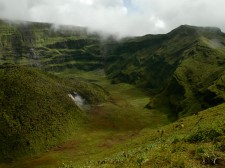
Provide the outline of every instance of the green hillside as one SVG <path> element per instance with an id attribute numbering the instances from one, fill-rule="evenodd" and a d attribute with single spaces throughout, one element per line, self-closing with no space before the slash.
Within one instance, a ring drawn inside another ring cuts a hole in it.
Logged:
<path id="1" fill-rule="evenodd" d="M 225 34 L 221 32 L 219 28 L 207 28 L 188 26 L 181 26 L 167 34 L 161 35 L 148 35 L 141 37 L 124 39 L 124 40 L 118 43 L 109 43 L 108 47 L 112 46 L 113 49 L 109 52 L 107 59 L 106 74 L 109 76 L 113 83 L 126 82 L 135 84 L 141 87 L 145 87 L 151 98 L 147 108 L 156 108 L 171 114 L 172 119 L 180 116 L 193 114 L 200 110 L 220 104 L 225 100 L 224 88 L 225 60 Z"/>
<path id="2" fill-rule="evenodd" d="M 68 140 L 35 157 L 28 157 L 9 164 L 0 164 L 0 167 L 7 168 L 15 167 L 32 168 L 75 168 L 79 167 L 104 168 L 113 168 L 118 167 L 125 168 L 130 167 L 137 168 L 141 167 L 146 168 L 150 167 L 155 168 L 172 168 L 176 167 L 183 168 L 187 167 L 200 168 L 216 167 L 221 168 L 225 166 L 225 155 L 224 151 L 225 135 L 224 124 L 225 126 L 225 103 L 220 105 L 200 112 L 196 115 L 188 116 L 171 123 L 161 123 L 166 117 L 160 117 L 160 113 L 152 110 L 148 111 L 148 115 L 145 114 L 145 109 L 137 107 L 142 105 L 143 98 L 140 90 L 134 87 L 130 88 L 125 85 L 116 85 L 108 86 L 114 97 L 120 95 L 121 99 L 114 102 L 120 106 L 110 107 L 109 103 L 104 104 L 91 110 L 92 117 L 98 117 L 93 120 L 90 118 L 88 129 L 82 129 Z M 142 119 L 143 123 L 147 118 L 150 122 L 150 127 L 147 126 L 137 129 L 136 128 L 138 114 L 146 115 Z M 119 130 L 124 126 L 130 128 L 128 129 Z M 136 114 L 132 112 L 136 109 Z M 136 96 L 131 98 L 131 95 Z"/>
<path id="3" fill-rule="evenodd" d="M 78 160 L 67 162 L 63 162 L 59 167 L 69 167 L 74 168 L 78 167 L 109 168 L 121 167 L 125 168 L 129 167 L 136 168 L 142 167 L 143 168 L 184 168 L 188 167 L 195 168 L 207 168 L 211 167 L 222 168 L 225 166 L 225 131 L 224 127 L 225 123 L 224 116 L 225 118 L 225 104 L 224 104 L 202 111 L 197 115 L 186 117 L 171 124 L 164 126 L 159 129 L 151 129 L 147 128 L 137 133 L 132 135 L 128 133 L 116 136 L 117 140 L 122 137 L 126 139 L 118 144 L 116 144 L 116 139 L 108 138 L 115 143 L 114 147 L 105 147 L 105 150 L 95 154 L 90 154 L 89 158 L 85 157 L 80 160 Z M 93 144 L 92 148 L 97 148 Z"/>
<path id="4" fill-rule="evenodd" d="M 86 70 L 92 70 L 104 67 L 103 66 L 103 59 L 100 54 L 101 46 L 100 37 L 96 34 L 89 34 L 86 28 L 71 26 L 55 26 L 51 24 L 43 23 L 32 23 L 30 22 L 18 23 L 6 21 L 0 21 L 0 64 L 7 63 L 13 63 L 25 65 L 29 65 L 37 67 L 50 71 L 60 71 L 73 68 L 77 69 Z"/>
<path id="5" fill-rule="evenodd" d="M 225 112 L 225 35 L 219 28 L 207 27 L 199 27 L 183 25 L 166 34 L 152 35 L 147 35 L 140 37 L 132 37 L 116 40 L 112 36 L 102 38 L 99 33 L 91 33 L 85 28 L 73 26 L 59 26 L 46 23 L 16 22 L 5 21 L 1 20 L 0 26 L 0 167 L 7 168 L 36 168 L 110 167 L 181 167 L 225 167 L 225 128 Z"/>
<path id="6" fill-rule="evenodd" d="M 87 102 L 89 104 L 97 104 L 106 101 L 109 96 L 107 92 L 97 85 L 95 85 L 82 81 L 74 79 L 67 80 L 56 77 L 31 68 L 12 65 L 4 65 L 0 67 L 0 136 L 0 161 L 7 160 L 13 160 L 17 158 L 42 152 L 66 140 L 80 129 L 87 118 L 86 113 L 79 108 L 68 95 L 69 94 L 75 92 L 79 93 Z"/>

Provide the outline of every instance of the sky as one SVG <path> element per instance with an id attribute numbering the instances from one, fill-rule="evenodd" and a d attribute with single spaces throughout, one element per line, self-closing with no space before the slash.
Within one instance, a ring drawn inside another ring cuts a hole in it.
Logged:
<path id="1" fill-rule="evenodd" d="M 157 34 L 166 33 L 179 26 L 185 24 L 199 26 L 211 26 L 218 27 L 225 31 L 225 14 L 224 10 L 225 4 L 225 0 L 0 0 L 0 18 L 6 19 L 30 21 L 43 22 L 48 22 L 58 24 L 74 25 L 77 26 L 87 27 L 92 31 L 97 31 L 115 34 L 122 37 L 125 36 L 138 36 L 148 34 Z"/>

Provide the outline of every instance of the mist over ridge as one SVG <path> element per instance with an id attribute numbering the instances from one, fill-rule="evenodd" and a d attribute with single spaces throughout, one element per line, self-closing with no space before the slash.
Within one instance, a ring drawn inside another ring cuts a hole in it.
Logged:
<path id="1" fill-rule="evenodd" d="M 36 1 L 34 0 L 23 0 L 19 1 L 7 0 L 0 0 L 0 17 L 13 20 L 19 20 L 40 22 L 44 22 L 67 25 L 72 25 L 84 27 L 88 27 L 92 31 L 98 31 L 106 33 L 115 34 L 120 37 L 129 36 L 138 36 L 146 34 L 157 34 L 166 33 L 179 26 L 179 25 L 186 24 L 200 26 L 213 26 L 220 27 L 224 32 L 225 26 L 224 22 L 223 8 L 225 4 L 224 0 L 216 0 L 212 1 L 206 0 L 193 0 L 189 1 L 185 0 L 173 0 L 169 2 L 165 0 L 116 0 L 112 1 L 108 0 L 56 0 L 55 1 L 47 0 Z"/>

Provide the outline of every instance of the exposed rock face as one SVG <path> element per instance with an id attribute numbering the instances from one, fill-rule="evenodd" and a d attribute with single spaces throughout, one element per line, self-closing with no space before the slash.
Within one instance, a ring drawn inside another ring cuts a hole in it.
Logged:
<path id="1" fill-rule="evenodd" d="M 80 95 L 76 92 L 75 92 L 68 94 L 68 95 L 80 109 L 85 110 L 89 109 L 90 107 L 86 100 Z"/>

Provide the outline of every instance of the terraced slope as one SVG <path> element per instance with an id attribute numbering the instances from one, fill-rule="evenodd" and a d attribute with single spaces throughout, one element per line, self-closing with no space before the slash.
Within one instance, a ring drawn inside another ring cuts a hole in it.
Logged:
<path id="1" fill-rule="evenodd" d="M 15 63 L 25 65 L 29 65 L 37 67 L 40 67 L 45 70 L 52 71 L 61 71 L 69 68 L 70 69 L 72 68 L 84 70 L 91 70 L 98 69 L 103 67 L 103 59 L 100 53 L 101 48 L 101 44 L 99 36 L 95 34 L 89 34 L 87 29 L 81 27 L 65 26 L 55 26 L 51 24 L 39 23 L 29 23 L 31 22 L 19 23 L 17 24 L 4 21 L 0 21 L 0 64 L 7 63 Z"/>

